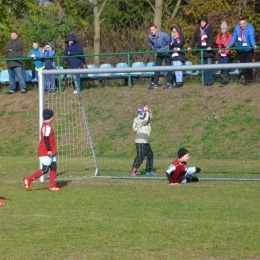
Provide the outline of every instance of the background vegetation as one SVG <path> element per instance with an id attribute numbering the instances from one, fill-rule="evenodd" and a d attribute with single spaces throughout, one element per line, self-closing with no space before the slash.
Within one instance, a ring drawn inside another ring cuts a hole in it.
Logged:
<path id="1" fill-rule="evenodd" d="M 149 32 L 149 26 L 155 22 L 164 31 L 169 32 L 169 26 L 174 22 L 180 23 L 186 40 L 185 46 L 187 47 L 190 43 L 199 18 L 203 15 L 207 15 L 209 19 L 210 23 L 214 25 L 216 36 L 220 29 L 220 24 L 223 19 L 227 21 L 231 33 L 237 21 L 238 15 L 246 15 L 249 21 L 255 26 L 257 39 L 259 31 L 259 17 L 260 3 L 256 0 L 207 0 L 206 2 L 203 0 L 129 0 L 95 0 L 91 1 L 87 0 L 71 1 L 57 0 L 53 1 L 37 0 L 25 0 L 13 1 L 3 0 L 0 7 L 1 15 L 0 22 L 1 26 L 0 39 L 0 50 L 10 40 L 10 30 L 14 29 L 18 31 L 20 36 L 24 41 L 25 45 L 24 55 L 26 56 L 33 40 L 38 40 L 42 46 L 47 40 L 52 42 L 57 55 L 61 55 L 64 48 L 64 42 L 66 38 L 70 33 L 74 33 L 83 46 L 86 53 L 100 53 L 146 51 L 150 49 L 147 42 L 147 36 Z M 96 64 L 108 62 L 115 64 L 121 61 L 126 61 L 124 57 L 117 56 L 104 59 L 100 61 L 99 57 L 88 59 L 88 63 L 94 63 Z M 142 57 L 144 62 L 154 60 L 153 55 Z M 187 59 L 196 61 L 196 57 L 189 53 Z M 6 64 L 4 62 L 0 64 L 0 69 L 5 68 Z M 233 55 L 235 59 L 236 54 L 234 51 Z M 26 65 L 31 67 L 31 62 Z M 0 57 L 4 57 L 2 52 Z"/>

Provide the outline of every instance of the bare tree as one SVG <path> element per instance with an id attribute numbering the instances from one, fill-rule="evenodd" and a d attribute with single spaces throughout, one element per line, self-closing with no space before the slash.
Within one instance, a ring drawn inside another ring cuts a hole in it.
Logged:
<path id="1" fill-rule="evenodd" d="M 101 25 L 100 17 L 107 0 L 104 0 L 99 9 L 98 4 L 98 0 L 92 0 L 93 9 L 94 15 L 94 54 L 100 54 L 100 23 Z M 99 66 L 100 64 L 100 56 L 95 56 L 94 59 L 94 63 Z"/>
<path id="2" fill-rule="evenodd" d="M 151 0 L 146 0 L 150 5 L 152 8 L 154 12 L 154 25 L 156 25 L 160 31 L 161 28 L 162 12 L 163 4 L 163 0 L 155 0 L 155 4 L 154 5 L 149 1 Z"/>

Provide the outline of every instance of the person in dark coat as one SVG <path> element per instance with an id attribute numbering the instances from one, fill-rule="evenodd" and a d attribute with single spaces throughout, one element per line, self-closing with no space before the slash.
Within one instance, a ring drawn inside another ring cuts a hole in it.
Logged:
<path id="1" fill-rule="evenodd" d="M 181 66 L 185 61 L 185 53 L 183 52 L 177 52 L 178 50 L 182 50 L 185 48 L 183 48 L 185 41 L 183 33 L 181 31 L 181 26 L 177 23 L 170 25 L 170 35 L 171 39 L 170 48 L 172 50 L 177 50 L 171 54 L 171 60 L 173 65 L 176 66 Z M 175 71 L 176 81 L 176 85 L 175 83 L 174 88 L 178 88 L 182 86 L 183 84 L 183 80 L 182 82 L 183 76 L 183 72 L 181 71 Z"/>
<path id="2" fill-rule="evenodd" d="M 73 57 L 76 55 L 83 55 L 83 49 L 81 45 L 76 38 L 75 35 L 71 34 L 72 35 L 69 35 L 66 41 L 66 46 L 64 51 L 64 55 L 67 56 L 72 56 L 67 58 L 67 61 L 69 69 L 76 69 L 87 68 L 85 57 Z M 73 93 L 76 94 L 80 91 L 81 87 L 80 76 L 80 74 L 74 74 L 73 76 L 75 89 Z"/>
<path id="3" fill-rule="evenodd" d="M 16 60 L 11 60 L 7 61 L 9 78 L 10 85 L 9 90 L 6 94 L 14 94 L 15 92 L 16 84 L 15 80 L 15 76 L 17 76 L 21 90 L 21 93 L 24 94 L 27 92 L 27 89 L 24 76 L 23 69 L 23 61 L 18 59 Z M 14 59 L 15 58 L 22 58 L 23 56 L 23 41 L 19 38 L 18 37 L 18 33 L 15 31 L 11 31 L 11 41 L 8 42 L 4 48 L 4 53 L 6 54 L 6 58 Z"/>
<path id="4" fill-rule="evenodd" d="M 213 26 L 208 23 L 208 19 L 206 16 L 202 16 L 200 20 L 199 21 L 199 25 L 196 30 L 191 44 L 188 48 L 188 50 L 190 50 L 196 46 L 200 49 L 205 49 L 203 52 L 203 56 L 201 62 L 201 64 L 203 60 L 203 64 L 212 64 L 215 53 L 212 49 L 214 46 L 215 39 Z M 205 84 L 205 85 L 209 86 L 214 84 L 214 77 L 213 70 L 204 70 Z M 197 55 L 200 59 L 201 57 L 201 52 L 199 51 L 198 50 Z"/>

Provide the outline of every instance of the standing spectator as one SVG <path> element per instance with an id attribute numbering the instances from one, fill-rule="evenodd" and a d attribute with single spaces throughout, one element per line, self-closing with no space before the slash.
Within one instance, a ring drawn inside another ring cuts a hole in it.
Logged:
<path id="1" fill-rule="evenodd" d="M 9 78 L 10 85 L 9 90 L 6 94 L 14 94 L 15 92 L 16 87 L 15 76 L 18 78 L 21 91 L 22 94 L 25 94 L 27 91 L 23 70 L 23 63 L 21 60 L 17 59 L 18 60 L 11 60 L 7 61 Z M 11 59 L 18 58 L 22 58 L 23 56 L 23 42 L 19 37 L 18 39 L 18 34 L 15 30 L 11 31 L 11 41 L 8 42 L 4 48 L 4 54 L 5 52 L 7 58 L 13 58 Z"/>
<path id="2" fill-rule="evenodd" d="M 244 16 L 239 18 L 239 23 L 235 26 L 233 35 L 231 41 L 228 46 L 228 48 L 231 48 L 237 41 L 237 47 L 242 49 L 238 49 L 239 55 L 239 59 L 241 63 L 248 63 L 253 61 L 253 57 L 254 49 L 252 49 L 252 47 L 257 48 L 255 40 L 255 31 L 253 25 L 247 22 L 247 20 Z M 253 70 L 254 69 L 251 68 L 247 69 L 243 69 L 243 72 L 245 80 L 244 85 L 251 85 L 253 81 Z"/>
<path id="3" fill-rule="evenodd" d="M 44 59 L 44 69 L 47 70 L 55 69 L 55 63 L 53 58 L 47 58 L 49 57 L 53 57 L 55 54 L 54 50 L 52 50 L 52 45 L 50 42 L 46 42 L 44 48 L 43 47 L 42 57 L 47 59 Z M 50 93 L 52 93 L 56 91 L 55 76 L 53 75 L 46 75 L 45 78 L 45 92 Z"/>
<path id="4" fill-rule="evenodd" d="M 67 61 L 69 69 L 76 69 L 87 68 L 85 57 L 72 57 L 75 55 L 83 55 L 83 49 L 81 45 L 77 40 L 75 36 L 76 35 L 70 34 L 72 35 L 69 35 L 66 41 L 66 45 L 64 53 L 65 56 L 72 56 L 68 58 L 67 57 Z M 75 74 L 73 75 L 74 81 L 74 86 L 75 86 L 73 94 L 77 94 L 81 89 L 80 74 Z"/>
<path id="5" fill-rule="evenodd" d="M 153 25 L 151 26 L 150 27 L 150 33 L 148 37 L 148 42 L 150 46 L 153 50 L 158 51 L 156 58 L 156 66 L 161 66 L 164 59 L 165 61 L 167 66 L 171 65 L 170 57 L 170 53 L 167 52 L 168 51 L 170 50 L 170 45 L 169 47 L 170 42 L 170 38 L 168 34 L 164 32 L 158 30 L 157 26 Z M 168 89 L 172 87 L 173 79 L 173 74 L 170 70 L 167 74 L 167 82 L 165 86 L 164 85 L 164 89 Z M 156 71 L 154 76 L 153 81 L 149 88 L 150 90 L 158 87 L 159 77 L 160 72 Z"/>
<path id="6" fill-rule="evenodd" d="M 24 185 L 27 191 L 31 191 L 30 187 L 32 182 L 33 181 L 39 178 L 50 170 L 50 176 L 49 191 L 58 191 L 63 190 L 56 186 L 56 175 L 57 177 L 56 171 L 57 167 L 56 160 L 56 143 L 55 139 L 54 130 L 51 124 L 54 119 L 54 114 L 52 110 L 48 109 L 43 109 L 43 117 L 44 121 L 42 125 L 40 133 L 41 135 L 40 142 L 38 148 L 38 153 L 39 159 L 42 165 L 42 168 L 38 170 L 29 176 L 28 176 L 23 179 Z"/>
<path id="7" fill-rule="evenodd" d="M 44 68 L 42 58 L 41 60 L 42 53 L 43 51 L 41 47 L 39 47 L 39 43 L 36 41 L 34 41 L 32 45 L 32 49 L 29 52 L 27 57 L 29 57 L 33 59 L 33 61 L 35 68 L 35 81 L 38 81 L 38 71 L 43 69 Z"/>
<path id="8" fill-rule="evenodd" d="M 150 121 L 152 118 L 152 112 L 147 105 L 144 106 L 138 109 L 138 115 L 134 120 L 132 128 L 136 133 L 135 143 L 137 155 L 134 161 L 131 172 L 130 171 L 131 176 L 136 176 L 136 172 L 142 163 L 145 157 L 147 157 L 146 168 L 146 176 L 152 176 L 156 175 L 152 172 L 153 164 L 153 152 L 149 142 L 151 131 L 151 126 Z"/>
<path id="9" fill-rule="evenodd" d="M 223 21 L 221 25 L 221 33 L 217 35 L 216 44 L 218 48 L 226 48 L 230 42 L 232 38 L 232 36 L 228 31 L 228 29 L 226 21 Z M 218 50 L 218 57 L 219 55 L 218 63 L 221 64 L 225 64 L 229 62 L 229 60 L 231 52 L 230 50 L 222 49 L 223 50 Z M 220 74 L 221 80 L 219 86 L 222 87 L 224 87 L 228 82 L 228 76 L 229 72 L 228 69 L 222 69 L 220 70 Z"/>
<path id="10" fill-rule="evenodd" d="M 194 176 L 195 173 L 200 173 L 201 169 L 197 167 L 187 167 L 187 163 L 189 159 L 189 153 L 187 149 L 183 148 L 182 148 L 178 150 L 178 158 L 172 162 L 172 163 L 168 168 L 166 171 L 166 175 L 168 179 L 169 183 L 169 185 L 174 185 L 183 184 L 191 182 L 195 182 L 199 181 L 198 177 Z"/>
<path id="11" fill-rule="evenodd" d="M 199 25 L 196 30 L 194 35 L 193 40 L 188 50 L 190 50 L 196 46 L 197 44 L 197 48 L 201 49 L 205 49 L 203 52 L 203 64 L 212 64 L 213 62 L 213 57 L 215 56 L 215 52 L 212 49 L 215 41 L 214 30 L 213 26 L 208 23 L 208 19 L 206 16 L 202 16 L 200 20 L 199 21 Z M 205 85 L 209 86 L 214 84 L 214 77 L 213 70 L 204 70 L 205 81 Z M 201 57 L 201 52 L 199 51 L 198 50 L 197 55 L 200 59 Z M 202 59 L 201 62 L 202 64 Z"/>
<path id="12" fill-rule="evenodd" d="M 171 41 L 170 45 L 171 49 L 176 50 L 183 50 L 184 43 L 185 41 L 183 33 L 181 31 L 181 27 L 177 22 L 176 24 L 172 24 L 170 27 L 171 35 Z M 171 55 L 171 59 L 174 66 L 182 66 L 183 62 L 185 62 L 185 56 L 184 52 L 175 52 Z M 174 88 L 178 88 L 183 86 L 183 72 L 181 71 L 175 71 L 176 81 Z"/>

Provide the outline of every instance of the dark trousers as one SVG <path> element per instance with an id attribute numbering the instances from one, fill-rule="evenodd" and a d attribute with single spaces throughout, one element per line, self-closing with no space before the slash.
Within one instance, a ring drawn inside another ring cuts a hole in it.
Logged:
<path id="1" fill-rule="evenodd" d="M 248 63 L 253 61 L 253 51 L 249 51 L 247 52 L 239 52 L 239 59 L 241 63 Z M 243 69 L 243 73 L 244 75 L 245 81 L 252 81 L 253 79 L 253 69 L 251 68 L 247 68 L 249 69 Z"/>
<path id="2" fill-rule="evenodd" d="M 161 66 L 163 62 L 163 60 L 165 60 L 166 66 L 171 66 L 170 53 L 158 53 L 156 59 L 156 66 Z M 173 79 L 173 73 L 174 72 L 170 71 L 167 74 L 167 83 L 172 83 Z M 158 84 L 160 72 L 158 71 L 156 71 L 154 75 L 153 83 Z"/>
<path id="3" fill-rule="evenodd" d="M 143 161 L 145 157 L 147 157 L 146 166 L 146 172 L 152 172 L 153 164 L 153 152 L 149 143 L 135 143 L 136 147 L 137 155 L 134 161 L 132 169 L 136 168 L 135 169 L 137 170 L 139 168 Z"/>
<path id="4" fill-rule="evenodd" d="M 204 78 L 205 84 L 213 84 L 214 82 L 214 77 L 213 70 L 204 70 Z M 212 64 L 213 62 L 213 58 L 211 57 L 207 57 L 209 58 L 203 58 L 203 64 Z"/>
<path id="5" fill-rule="evenodd" d="M 221 64 L 227 64 L 229 61 L 229 56 L 219 56 L 219 58 L 218 63 Z M 220 69 L 220 74 L 223 75 L 227 75 L 229 74 L 229 70 L 227 69 L 222 69 L 221 71 Z"/>

